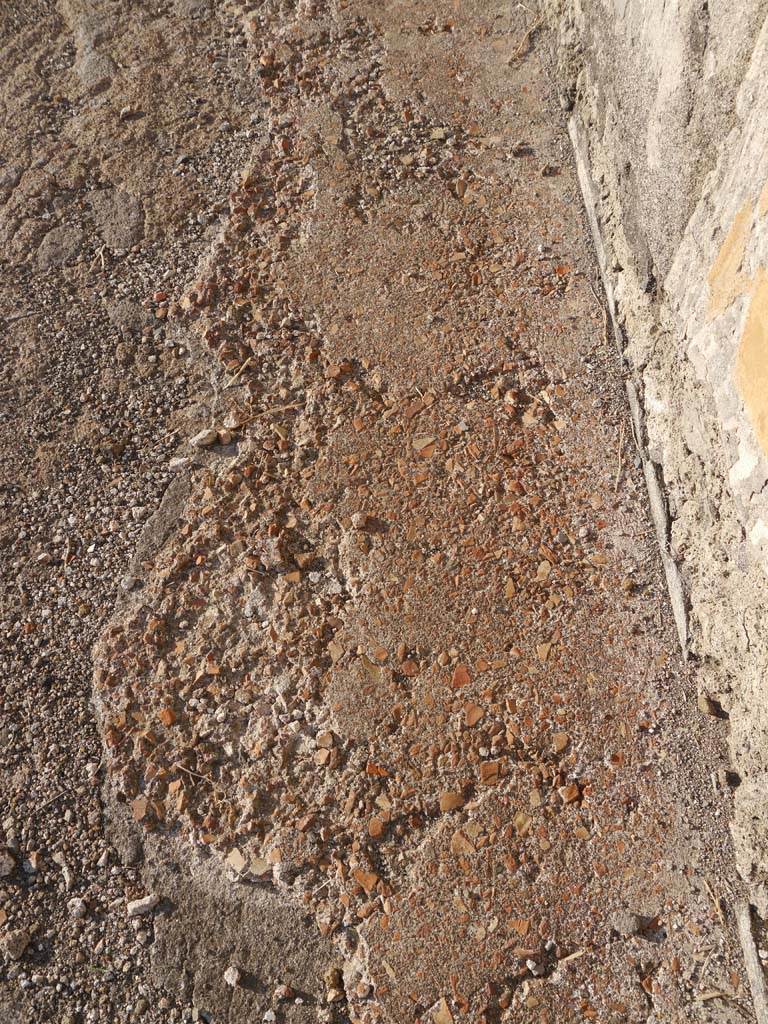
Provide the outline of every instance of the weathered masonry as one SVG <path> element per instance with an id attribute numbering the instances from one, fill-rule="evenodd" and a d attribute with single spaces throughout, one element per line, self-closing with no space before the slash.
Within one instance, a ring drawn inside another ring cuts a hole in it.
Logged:
<path id="1" fill-rule="evenodd" d="M 672 6 L 660 0 L 545 0 L 544 8 L 556 27 L 558 76 L 617 335 L 628 373 L 628 387 L 682 644 L 700 666 L 702 697 L 717 700 L 730 714 L 732 758 L 739 777 L 733 831 L 739 867 L 762 914 L 768 912 L 768 705 L 766 699 L 768 566 L 768 4 L 760 0 L 685 0 Z"/>

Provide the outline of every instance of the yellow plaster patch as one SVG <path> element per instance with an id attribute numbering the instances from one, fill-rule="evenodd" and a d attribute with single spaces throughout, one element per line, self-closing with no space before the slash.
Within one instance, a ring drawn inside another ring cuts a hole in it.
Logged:
<path id="1" fill-rule="evenodd" d="M 722 314 L 738 296 L 743 295 L 749 288 L 751 283 L 749 278 L 741 269 L 751 228 L 752 214 L 752 205 L 748 200 L 735 217 L 731 228 L 709 273 L 710 300 L 708 314 L 710 320 Z"/>
<path id="2" fill-rule="evenodd" d="M 768 270 L 760 268 L 755 279 L 753 293 L 737 355 L 735 370 L 735 382 L 743 401 L 757 438 L 764 452 L 768 454 Z"/>

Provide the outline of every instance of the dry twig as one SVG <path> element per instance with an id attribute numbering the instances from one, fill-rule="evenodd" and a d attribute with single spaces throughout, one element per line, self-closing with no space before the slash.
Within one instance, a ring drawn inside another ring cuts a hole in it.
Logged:
<path id="1" fill-rule="evenodd" d="M 543 22 L 543 16 L 540 15 L 530 26 L 521 39 L 515 51 L 513 59 L 516 59 L 520 57 L 524 48 L 529 41 L 533 33 L 540 27 Z"/>

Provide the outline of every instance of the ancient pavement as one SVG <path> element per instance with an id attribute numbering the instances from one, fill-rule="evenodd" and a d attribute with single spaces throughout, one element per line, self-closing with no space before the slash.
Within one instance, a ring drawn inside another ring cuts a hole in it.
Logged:
<path id="1" fill-rule="evenodd" d="M 38 17 L 51 32 L 9 17 L 4 61 L 25 41 L 49 61 L 29 68 L 32 92 L 67 109 L 45 142 L 34 127 L 6 190 L 4 315 L 33 314 L 8 323 L 10 387 L 3 423 L 5 654 L 1 824 L 7 869 L 0 881 L 0 1003 L 10 1020 L 474 1022 L 730 1022 L 754 1019 L 731 910 L 739 894 L 731 860 L 722 722 L 699 711 L 672 626 L 614 347 L 608 329 L 561 112 L 547 73 L 547 32 L 527 5 L 492 2 L 284 2 L 115 6 L 114 20 L 72 0 Z"/>

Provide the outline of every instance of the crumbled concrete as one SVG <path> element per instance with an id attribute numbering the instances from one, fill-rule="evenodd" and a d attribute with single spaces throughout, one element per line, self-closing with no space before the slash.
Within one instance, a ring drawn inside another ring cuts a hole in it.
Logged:
<path id="1" fill-rule="evenodd" d="M 90 197 L 90 201 L 99 234 L 107 246 L 114 251 L 126 250 L 140 242 L 143 235 L 144 225 L 144 212 L 140 201 L 128 192 L 119 189 L 95 190 Z"/>
<path id="2" fill-rule="evenodd" d="M 40 271 L 45 271 L 62 266 L 77 256 L 83 243 L 85 236 L 81 229 L 74 225 L 62 225 L 53 229 L 46 234 L 38 249 L 37 258 L 37 264 Z"/>

